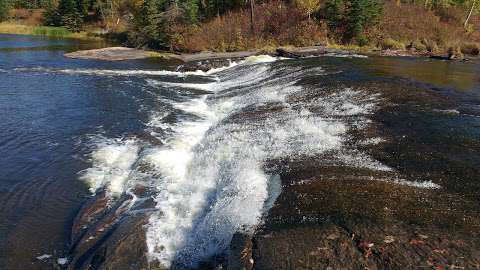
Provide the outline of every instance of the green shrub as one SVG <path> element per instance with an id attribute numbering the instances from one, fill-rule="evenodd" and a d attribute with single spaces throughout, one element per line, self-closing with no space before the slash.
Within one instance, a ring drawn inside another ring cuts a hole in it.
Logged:
<path id="1" fill-rule="evenodd" d="M 55 27 L 45 26 L 41 26 L 39 27 L 35 27 L 32 32 L 33 35 L 41 35 L 55 37 L 66 37 L 72 34 L 69 30 L 63 27 Z"/>
<path id="2" fill-rule="evenodd" d="M 9 10 L 9 6 L 7 0 L 0 0 L 0 22 L 8 19 Z"/>
<path id="3" fill-rule="evenodd" d="M 341 39 L 349 42 L 354 41 L 361 45 L 365 45 L 368 43 L 368 39 L 366 35 L 367 30 L 378 25 L 383 14 L 384 0 L 326 0 L 324 10 L 324 15 L 330 29 L 342 36 Z"/>

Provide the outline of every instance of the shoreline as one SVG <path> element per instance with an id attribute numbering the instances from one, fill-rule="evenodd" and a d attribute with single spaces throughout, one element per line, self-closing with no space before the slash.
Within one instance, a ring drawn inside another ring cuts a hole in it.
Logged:
<path id="1" fill-rule="evenodd" d="M 466 55 L 461 55 L 450 59 L 446 51 L 435 53 L 426 51 L 408 50 L 401 50 L 383 49 L 375 47 L 353 47 L 349 45 L 335 45 L 324 45 L 297 47 L 288 45 L 284 46 L 280 46 L 272 50 L 258 49 L 254 49 L 241 51 L 223 52 L 203 51 L 192 53 L 147 50 L 118 46 L 89 50 L 82 50 L 73 52 L 65 53 L 66 57 L 77 59 L 85 59 L 111 61 L 136 60 L 151 58 L 162 58 L 168 61 L 175 61 L 183 64 L 200 61 L 239 59 L 262 54 L 292 58 L 300 58 L 327 55 L 348 55 L 410 57 L 423 57 L 441 60 L 467 60 L 478 59 L 478 56 Z M 90 41 L 109 41 L 107 38 L 87 32 L 81 32 L 77 33 L 71 32 L 61 27 L 37 26 L 25 25 L 8 22 L 4 22 L 0 24 L 0 34 L 24 35 L 41 36 L 53 38 L 60 38 Z"/>
<path id="2" fill-rule="evenodd" d="M 181 53 L 161 52 L 131 48 L 123 47 L 109 47 L 98 49 L 76 51 L 64 54 L 67 58 L 112 61 L 135 60 L 151 58 L 162 58 L 166 60 L 176 61 L 185 64 L 200 61 L 211 61 L 233 59 L 239 59 L 257 55 L 265 54 L 273 56 L 292 58 L 303 58 L 307 57 L 337 55 L 359 57 L 377 56 L 404 57 L 424 57 L 443 60 L 470 60 L 470 58 L 450 58 L 445 55 L 414 51 L 402 50 L 358 50 L 352 49 L 334 48 L 326 46 L 310 46 L 306 47 L 279 47 L 273 52 L 268 52 L 260 50 L 241 51 L 229 52 L 219 52 L 205 51 L 194 53 Z"/>
<path id="3" fill-rule="evenodd" d="M 8 22 L 2 22 L 0 25 L 0 34 L 21 35 L 25 35 L 38 36 L 52 38 L 59 38 L 80 40 L 91 41 L 98 41 L 103 40 L 107 41 L 104 37 L 97 36 L 92 33 L 88 32 L 71 32 L 63 27 L 59 27 L 36 25 L 26 25 Z"/>

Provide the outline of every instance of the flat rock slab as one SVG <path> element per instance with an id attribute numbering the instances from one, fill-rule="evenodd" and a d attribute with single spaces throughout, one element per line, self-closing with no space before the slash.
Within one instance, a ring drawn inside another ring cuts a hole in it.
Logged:
<path id="1" fill-rule="evenodd" d="M 243 58 L 251 56 L 258 55 L 260 51 L 250 51 L 228 52 L 215 52 L 206 51 L 197 53 L 189 54 L 174 54 L 167 56 L 170 58 L 179 60 L 183 62 L 201 61 L 206 60 L 222 59 Z"/>
<path id="2" fill-rule="evenodd" d="M 65 54 L 66 57 L 78 59 L 90 59 L 111 61 L 132 60 L 138 59 L 142 59 L 156 56 L 156 53 L 132 48 L 122 47 L 107 47 L 107 48 L 87 50 L 83 50 Z"/>
<path id="3" fill-rule="evenodd" d="M 250 56 L 256 55 L 260 52 L 256 51 L 224 52 L 212 52 L 208 51 L 189 54 L 178 54 L 160 53 L 125 47 L 107 47 L 107 48 L 87 50 L 83 50 L 65 54 L 66 57 L 78 59 L 90 59 L 112 61 L 130 60 L 143 59 L 153 57 L 161 57 L 186 63 L 188 62 L 219 59 L 227 59 L 244 58 Z"/>
<path id="4" fill-rule="evenodd" d="M 278 56 L 292 58 L 299 58 L 311 56 L 317 56 L 329 54 L 334 54 L 351 55 L 356 53 L 339 49 L 329 48 L 322 46 L 309 46 L 307 47 L 303 47 L 281 48 L 277 48 L 276 52 Z"/>

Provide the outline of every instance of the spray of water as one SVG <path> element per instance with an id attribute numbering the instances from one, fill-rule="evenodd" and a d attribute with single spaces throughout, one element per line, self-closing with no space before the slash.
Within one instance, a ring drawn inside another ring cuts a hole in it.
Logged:
<path id="1" fill-rule="evenodd" d="M 377 109 L 380 96 L 352 89 L 343 89 L 316 99 L 298 101 L 291 97 L 308 90 L 296 83 L 300 75 L 310 72 L 321 77 L 323 71 L 318 68 L 309 70 L 295 69 L 288 70 L 274 69 L 271 64 L 278 59 L 267 56 L 257 56 L 208 72 L 195 72 L 188 75 L 210 77 L 210 81 L 204 83 L 166 82 L 151 78 L 146 79 L 149 85 L 180 89 L 199 89 L 203 93 L 182 101 L 170 100 L 171 112 L 152 112 L 148 127 L 151 134 L 164 143 L 158 146 L 140 147 L 138 140 L 107 140 L 98 144 L 91 156 L 93 167 L 85 171 L 82 178 L 90 184 L 92 192 L 104 187 L 114 195 L 123 192 L 142 176 L 138 176 L 137 164 L 149 165 L 148 185 L 155 190 L 156 212 L 151 215 L 147 229 L 147 244 L 150 257 L 168 268 L 173 265 L 194 269 L 202 261 L 226 251 L 234 233 L 238 231 L 251 232 L 259 222 L 262 216 L 272 205 L 281 190 L 280 178 L 275 174 L 265 169 L 267 161 L 279 159 L 299 159 L 303 157 L 313 157 L 327 153 L 336 153 L 336 163 L 390 173 L 390 168 L 359 151 L 345 151 L 350 127 L 361 128 L 369 123 L 368 117 Z M 172 112 L 188 116 L 173 122 L 167 119 Z M 382 141 L 378 138 L 367 138 L 361 144 L 375 144 Z M 396 184 L 413 185 L 405 180 L 396 180 Z M 430 183 L 416 187 L 435 188 Z M 282 72 L 280 76 L 272 76 L 272 72 Z M 103 74 L 114 74 L 103 70 Z"/>

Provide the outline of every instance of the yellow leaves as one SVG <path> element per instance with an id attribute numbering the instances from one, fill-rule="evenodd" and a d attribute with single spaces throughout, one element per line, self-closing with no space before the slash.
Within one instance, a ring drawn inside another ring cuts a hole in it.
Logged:
<path id="1" fill-rule="evenodd" d="M 299 9 L 302 10 L 310 19 L 311 14 L 318 10 L 320 7 L 320 0 L 296 0 L 296 4 Z"/>

